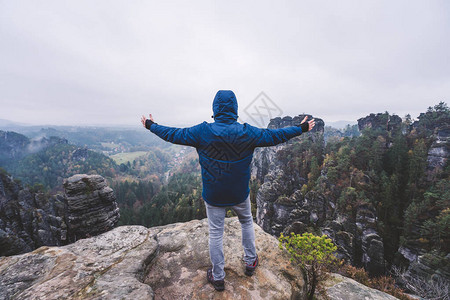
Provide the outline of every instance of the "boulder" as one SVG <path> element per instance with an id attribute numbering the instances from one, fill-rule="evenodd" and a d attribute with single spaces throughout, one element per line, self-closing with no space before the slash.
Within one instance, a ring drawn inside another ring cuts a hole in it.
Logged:
<path id="1" fill-rule="evenodd" d="M 392 300 L 399 299 L 395 297 L 375 289 L 366 286 L 361 284 L 354 280 L 343 276 L 338 274 L 331 274 L 330 278 L 325 282 L 326 289 L 326 293 L 329 300 L 359 300 L 363 299 L 366 300 Z"/>

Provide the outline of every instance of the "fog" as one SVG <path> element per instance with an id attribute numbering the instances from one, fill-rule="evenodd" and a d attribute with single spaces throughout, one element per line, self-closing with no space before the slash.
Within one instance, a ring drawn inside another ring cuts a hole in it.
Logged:
<path id="1" fill-rule="evenodd" d="M 329 121 L 348 120 L 353 121 L 370 113 L 389 111 L 403 117 L 408 112 L 414 117 L 440 101 L 449 102 L 450 76 L 449 38 L 450 34 L 449 1 L 194 1 L 0 1 L 0 118 L 30 124 L 81 125 L 139 125 L 140 115 L 151 113 L 157 123 L 169 125 L 192 125 L 205 121 L 211 122 L 212 101 L 218 89 L 232 89 L 238 98 L 240 120 L 252 123 L 247 112 L 260 101 L 252 102 L 262 91 L 278 109 L 271 117 L 307 113 Z"/>

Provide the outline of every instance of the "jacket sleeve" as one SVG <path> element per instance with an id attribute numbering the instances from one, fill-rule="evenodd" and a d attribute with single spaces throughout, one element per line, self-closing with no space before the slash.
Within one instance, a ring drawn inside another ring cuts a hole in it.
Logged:
<path id="1" fill-rule="evenodd" d="M 159 137 L 164 140 L 175 144 L 191 146 L 196 147 L 199 145 L 200 141 L 201 128 L 202 124 L 199 124 L 192 127 L 182 128 L 171 127 L 160 125 L 156 123 L 152 123 L 149 130 L 155 134 Z"/>
<path id="2" fill-rule="evenodd" d="M 252 126 L 253 130 L 252 131 L 252 135 L 251 139 L 254 147 L 264 147 L 273 146 L 285 142 L 294 137 L 298 136 L 302 134 L 302 128 L 298 126 L 294 126 L 277 129 L 272 129 L 258 128 Z"/>

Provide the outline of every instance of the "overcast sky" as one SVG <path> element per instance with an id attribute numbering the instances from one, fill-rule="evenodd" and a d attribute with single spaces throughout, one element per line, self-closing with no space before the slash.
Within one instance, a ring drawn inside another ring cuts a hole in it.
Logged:
<path id="1" fill-rule="evenodd" d="M 328 121 L 355 120 L 368 114 L 387 111 L 403 116 L 408 112 L 414 117 L 440 101 L 450 102 L 450 1 L 219 1 L 38 1 L 0 0 L 0 118 L 24 123 L 70 125 L 104 124 L 109 125 L 138 125 L 141 114 L 152 113 L 156 122 L 167 125 L 192 125 L 205 121 L 211 122 L 212 101 L 218 89 L 232 89 L 238 97 L 240 119 L 251 123 L 243 110 L 263 91 L 281 111 L 281 116 L 308 113 Z"/>

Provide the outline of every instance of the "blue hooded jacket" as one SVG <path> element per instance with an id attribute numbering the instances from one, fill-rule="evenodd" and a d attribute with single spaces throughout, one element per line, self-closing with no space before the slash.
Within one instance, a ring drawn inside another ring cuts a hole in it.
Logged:
<path id="1" fill-rule="evenodd" d="M 213 102 L 214 122 L 210 123 L 204 122 L 189 128 L 179 128 L 163 126 L 153 122 L 149 129 L 159 137 L 171 143 L 195 147 L 199 156 L 199 161 L 201 168 L 203 188 L 202 197 L 208 203 L 215 206 L 229 206 L 236 205 L 245 201 L 249 194 L 250 167 L 255 147 L 275 146 L 303 133 L 301 127 L 294 126 L 277 129 L 265 129 L 254 127 L 247 123 L 242 124 L 237 121 L 238 104 L 235 95 L 232 91 L 221 90 L 217 92 Z"/>

